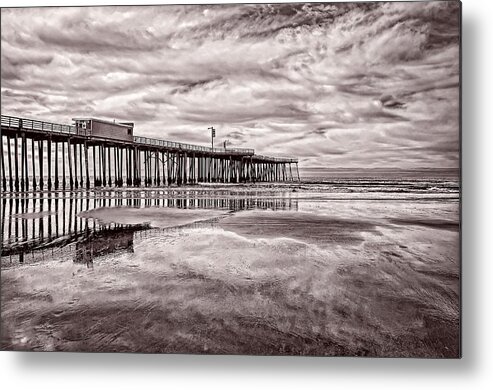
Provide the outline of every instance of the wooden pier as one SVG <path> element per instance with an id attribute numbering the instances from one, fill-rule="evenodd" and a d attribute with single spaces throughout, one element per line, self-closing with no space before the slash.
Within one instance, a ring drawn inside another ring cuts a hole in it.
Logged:
<path id="1" fill-rule="evenodd" d="M 96 135 L 81 126 L 58 124 L 17 117 L 1 115 L 1 184 L 1 188 L 7 192 L 21 192 L 33 190 L 57 190 L 108 187 L 140 186 L 153 187 L 202 183 L 242 183 L 299 181 L 298 159 L 294 158 L 276 157 L 255 154 L 254 149 L 228 148 L 211 148 L 197 145 L 154 139 L 132 135 L 129 139 Z"/>

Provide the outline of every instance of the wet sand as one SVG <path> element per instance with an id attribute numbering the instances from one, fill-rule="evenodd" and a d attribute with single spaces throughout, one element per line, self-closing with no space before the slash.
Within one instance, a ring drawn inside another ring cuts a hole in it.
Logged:
<path id="1" fill-rule="evenodd" d="M 457 357 L 459 353 L 459 256 L 458 205 L 457 201 L 326 201 L 301 194 L 297 211 L 248 210 L 231 212 L 223 210 L 184 210 L 163 208 L 101 208 L 79 214 L 79 218 L 93 218 L 105 223 L 150 224 L 151 229 L 140 235 L 132 233 L 132 245 L 122 251 L 123 245 L 101 251 L 89 264 L 75 261 L 72 255 L 51 257 L 25 264 L 10 265 L 2 270 L 2 349 L 28 350 L 151 352 L 283 355 L 442 357 Z M 109 234 L 106 242 L 122 240 Z"/>
<path id="2" fill-rule="evenodd" d="M 79 217 L 86 219 L 92 218 L 103 224 L 108 224 L 115 223 L 127 225 L 149 225 L 155 228 L 164 228 L 177 227 L 201 221 L 213 219 L 226 215 L 226 211 L 195 209 L 179 209 L 150 207 L 144 209 L 129 207 L 114 207 L 110 208 L 103 208 L 84 211 L 78 214 Z"/>

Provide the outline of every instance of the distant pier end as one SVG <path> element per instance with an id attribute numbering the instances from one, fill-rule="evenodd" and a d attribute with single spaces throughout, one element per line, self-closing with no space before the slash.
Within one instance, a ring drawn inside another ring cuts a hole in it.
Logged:
<path id="1" fill-rule="evenodd" d="M 3 115 L 1 119 L 1 186 L 4 191 L 52 190 L 103 187 L 182 185 L 203 182 L 212 183 L 299 182 L 298 158 L 268 156 L 255 154 L 254 149 L 234 148 L 212 148 L 203 146 L 143 137 L 134 135 L 134 122 L 114 122 L 93 118 L 73 118 L 74 126 Z"/>

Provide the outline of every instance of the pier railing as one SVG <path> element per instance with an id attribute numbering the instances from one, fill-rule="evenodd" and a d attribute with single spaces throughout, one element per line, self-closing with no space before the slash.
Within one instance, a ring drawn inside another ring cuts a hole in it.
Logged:
<path id="1" fill-rule="evenodd" d="M 238 148 L 213 148 L 196 145 L 177 142 L 173 142 L 169 141 L 138 136 L 134 136 L 134 143 L 141 144 L 176 149 L 185 151 L 189 151 L 206 152 L 218 154 L 227 154 L 250 155 L 254 155 L 254 149 Z"/>
<path id="2" fill-rule="evenodd" d="M 11 128 L 30 130 L 36 130 L 46 132 L 58 133 L 73 134 L 77 133 L 76 127 L 71 125 L 66 125 L 42 121 L 22 118 L 16 117 L 11 116 L 1 115 L 1 125 Z"/>
<path id="3" fill-rule="evenodd" d="M 297 158 L 293 158 L 278 156 L 269 156 L 259 155 L 257 154 L 253 157 L 260 160 L 267 160 L 273 162 L 295 163 L 298 163 L 298 159 Z"/>

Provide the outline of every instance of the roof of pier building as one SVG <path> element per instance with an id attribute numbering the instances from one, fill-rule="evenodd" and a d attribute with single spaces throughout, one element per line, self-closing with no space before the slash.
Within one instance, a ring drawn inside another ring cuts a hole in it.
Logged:
<path id="1" fill-rule="evenodd" d="M 131 122 L 119 122 L 101 119 L 88 117 L 81 117 L 79 118 L 73 118 L 71 119 L 75 122 L 89 121 L 107 124 L 124 127 L 125 128 L 132 127 L 133 129 L 135 123 Z"/>

